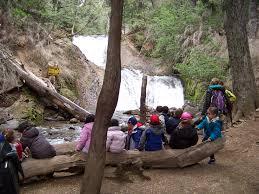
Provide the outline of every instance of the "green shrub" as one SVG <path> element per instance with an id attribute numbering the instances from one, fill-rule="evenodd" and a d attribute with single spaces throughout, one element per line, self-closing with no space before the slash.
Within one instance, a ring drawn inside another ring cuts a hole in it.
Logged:
<path id="1" fill-rule="evenodd" d="M 224 79 L 226 75 L 226 63 L 227 63 L 226 59 L 223 59 L 219 57 L 214 56 L 210 56 L 210 55 L 201 51 L 193 49 L 190 53 L 189 57 L 187 59 L 184 63 L 180 63 L 176 64 L 177 69 L 181 72 L 182 76 L 188 78 L 206 82 L 214 77 L 217 77 L 221 79 Z"/>

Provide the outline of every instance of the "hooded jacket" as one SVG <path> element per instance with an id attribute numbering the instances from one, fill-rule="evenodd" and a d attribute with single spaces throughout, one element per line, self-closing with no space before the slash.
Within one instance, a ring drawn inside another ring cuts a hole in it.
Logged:
<path id="1" fill-rule="evenodd" d="M 90 123 L 85 124 L 81 131 L 80 137 L 78 142 L 77 145 L 76 150 L 81 151 L 81 149 L 84 153 L 88 153 L 88 151 L 90 146 L 91 138 L 91 134 L 93 126 L 94 123 L 92 122 Z"/>
<path id="2" fill-rule="evenodd" d="M 135 125 L 131 134 L 128 133 L 126 139 L 126 144 L 125 149 L 128 150 L 138 149 L 138 148 L 142 134 L 145 129 L 144 126 L 138 127 L 136 126 L 138 125 Z"/>
<path id="3" fill-rule="evenodd" d="M 162 129 L 160 125 L 151 125 L 149 128 L 144 131 L 141 137 L 140 143 L 138 148 L 139 150 L 143 150 L 145 147 L 145 151 L 154 151 L 161 150 L 163 147 L 163 142 L 167 142 L 167 140 L 165 136 L 163 128 Z"/>
<path id="4" fill-rule="evenodd" d="M 39 159 L 48 158 L 54 157 L 56 154 L 56 152 L 54 148 L 46 139 L 35 127 L 32 127 L 28 129 L 24 131 L 23 132 L 20 141 L 24 150 L 27 146 L 29 148 L 33 158 Z"/>
<path id="5" fill-rule="evenodd" d="M 170 136 L 172 133 L 177 127 L 181 121 L 181 119 L 176 117 L 172 117 L 168 119 L 166 126 L 166 131 Z"/>
<path id="6" fill-rule="evenodd" d="M 208 117 L 205 117 L 201 123 L 196 127 L 199 129 L 204 129 L 204 140 L 207 140 L 209 138 L 213 141 L 217 139 L 218 138 L 222 137 L 221 131 L 222 129 L 222 121 L 217 117 L 213 119 L 210 121 Z"/>
<path id="7" fill-rule="evenodd" d="M 108 128 L 107 136 L 106 147 L 106 151 L 109 151 L 113 153 L 118 153 L 122 152 L 125 146 L 126 136 L 126 134 L 125 133 L 121 131 L 121 127 L 117 126 L 113 126 Z"/>
<path id="8" fill-rule="evenodd" d="M 226 108 L 228 112 L 231 112 L 231 104 L 225 92 L 225 88 L 223 86 L 219 85 L 210 85 L 207 90 L 206 93 L 205 97 L 202 111 L 202 115 L 206 115 L 206 113 L 211 104 L 212 92 L 214 90 L 219 90 L 223 92 L 225 99 Z"/>
<path id="9" fill-rule="evenodd" d="M 179 126 L 172 132 L 169 143 L 169 146 L 174 149 L 183 149 L 196 145 L 196 144 L 198 141 L 198 135 L 196 130 L 192 125 L 188 125 L 183 127 Z"/>

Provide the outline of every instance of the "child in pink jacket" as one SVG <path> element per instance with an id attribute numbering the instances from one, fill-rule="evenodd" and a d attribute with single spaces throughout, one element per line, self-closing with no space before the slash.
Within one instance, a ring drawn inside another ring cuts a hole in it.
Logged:
<path id="1" fill-rule="evenodd" d="M 86 118 L 84 127 L 83 127 L 81 132 L 79 141 L 78 142 L 76 147 L 76 151 L 82 151 L 87 154 L 90 146 L 91 138 L 91 134 L 95 118 L 95 115 L 91 114 L 89 114 Z"/>
<path id="2" fill-rule="evenodd" d="M 121 131 L 121 127 L 119 125 L 119 121 L 115 119 L 112 119 L 111 122 L 111 127 L 108 128 L 107 137 L 106 146 L 106 150 L 111 152 L 114 153 L 118 153 L 122 152 L 125 146 L 126 136 L 126 134 L 125 133 Z"/>

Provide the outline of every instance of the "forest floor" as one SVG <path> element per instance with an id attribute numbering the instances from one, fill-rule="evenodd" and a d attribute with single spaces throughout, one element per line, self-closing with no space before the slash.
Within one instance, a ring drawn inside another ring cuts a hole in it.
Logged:
<path id="1" fill-rule="evenodd" d="M 142 180 L 139 176 L 132 174 L 130 176 L 132 183 L 113 179 L 109 178 L 114 169 L 110 168 L 106 168 L 101 193 L 109 194 L 112 193 L 134 193 L 138 194 L 145 193 L 229 193 L 235 194 L 242 193 L 259 193 L 259 121 L 246 121 L 236 127 L 228 129 L 225 133 L 226 140 L 226 144 L 223 150 L 219 151 L 216 155 L 216 164 L 212 165 L 207 164 L 208 159 L 203 160 L 198 164 L 182 169 L 153 169 L 145 170 L 145 175 L 149 176 L 152 180 Z M 52 194 L 66 194 L 79 193 L 80 189 L 81 175 L 77 175 L 75 176 L 61 177 L 23 185 L 21 194 L 41 194 L 45 193 Z"/>

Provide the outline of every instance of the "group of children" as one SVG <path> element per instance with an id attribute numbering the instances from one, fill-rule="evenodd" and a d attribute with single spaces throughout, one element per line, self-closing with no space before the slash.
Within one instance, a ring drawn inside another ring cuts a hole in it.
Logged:
<path id="1" fill-rule="evenodd" d="M 119 121 L 115 119 L 111 120 L 107 133 L 106 150 L 113 153 L 119 153 L 124 150 L 155 151 L 165 149 L 165 145 L 169 145 L 170 148 L 175 149 L 184 149 L 197 144 L 198 138 L 197 130 L 202 129 L 204 130 L 204 136 L 202 141 L 213 141 L 221 137 L 222 123 L 218 116 L 218 109 L 215 107 L 209 107 L 207 111 L 207 116 L 203 117 L 198 125 L 193 121 L 193 117 L 191 113 L 185 112 L 181 109 L 175 110 L 171 116 L 167 107 L 164 107 L 158 107 L 156 113 L 150 116 L 148 124 L 144 126 L 143 124 L 138 121 L 136 117 L 132 116 L 128 119 L 127 126 L 127 131 L 124 133 L 119 125 Z M 91 140 L 91 133 L 95 119 L 94 115 L 91 114 L 86 117 L 86 121 L 84 126 L 82 129 L 78 143 L 76 147 L 76 151 L 81 151 L 88 153 Z M 212 155 L 209 160 L 209 164 L 214 163 L 216 158 Z"/>

